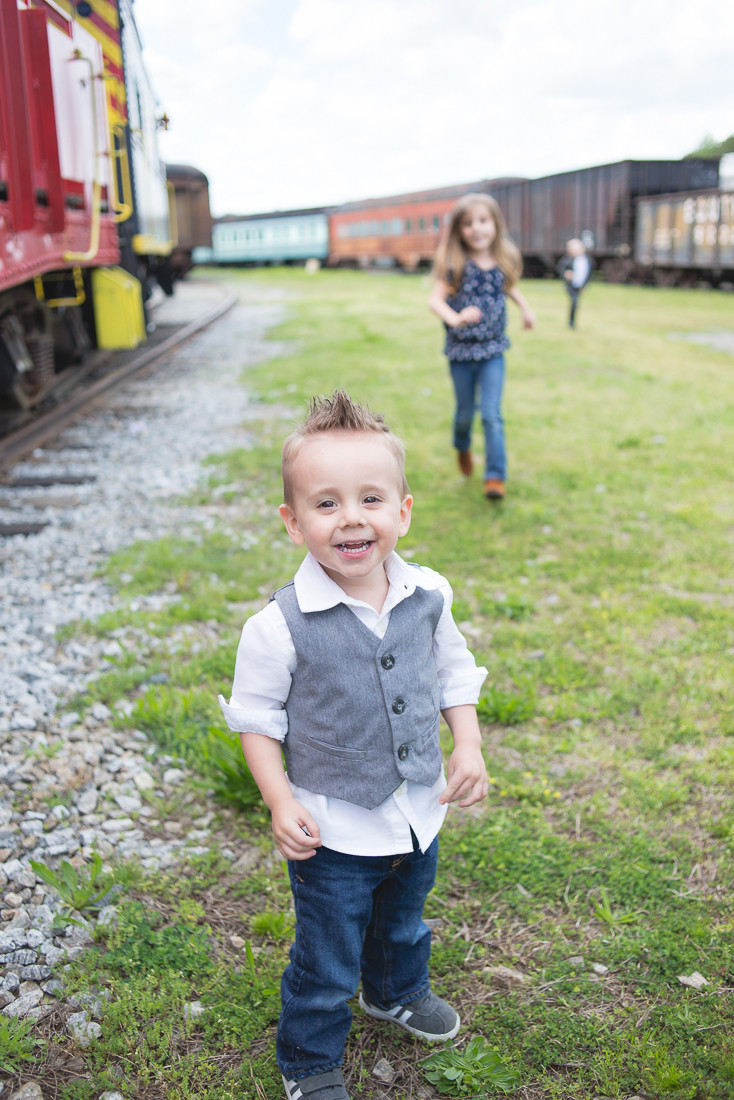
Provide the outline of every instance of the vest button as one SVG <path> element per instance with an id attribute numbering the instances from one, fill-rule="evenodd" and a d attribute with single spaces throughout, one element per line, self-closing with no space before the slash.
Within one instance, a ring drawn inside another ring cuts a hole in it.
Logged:
<path id="1" fill-rule="evenodd" d="M 384 670 L 388 670 L 393 668 L 395 664 L 395 656 L 389 653 L 382 656 L 381 660 L 381 664 Z"/>
<path id="2" fill-rule="evenodd" d="M 405 701 L 402 697 L 397 697 L 392 704 L 392 709 L 395 714 L 402 714 L 405 710 L 407 705 Z"/>
<path id="3" fill-rule="evenodd" d="M 398 752 L 398 756 L 401 761 L 404 761 L 407 757 L 409 753 L 409 747 L 406 743 L 400 746 Z"/>

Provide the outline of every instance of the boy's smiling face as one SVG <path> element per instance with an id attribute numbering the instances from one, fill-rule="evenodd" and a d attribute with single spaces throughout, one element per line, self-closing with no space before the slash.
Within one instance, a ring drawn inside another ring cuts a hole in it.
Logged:
<path id="1" fill-rule="evenodd" d="M 305 545 L 331 578 L 348 594 L 380 609 L 388 591 L 384 563 L 395 548 L 398 538 L 407 533 L 410 525 L 412 496 L 402 496 L 402 480 L 397 459 L 389 445 L 377 432 L 335 431 L 305 437 L 293 459 L 291 504 L 281 504 L 280 512 L 291 539 L 297 545 Z"/>

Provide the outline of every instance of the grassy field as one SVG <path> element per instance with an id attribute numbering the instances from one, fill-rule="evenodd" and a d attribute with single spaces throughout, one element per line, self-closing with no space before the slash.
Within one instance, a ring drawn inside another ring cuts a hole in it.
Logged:
<path id="1" fill-rule="evenodd" d="M 226 742 L 218 738 L 217 691 L 228 694 L 239 627 L 300 561 L 278 519 L 280 443 L 311 395 L 343 386 L 383 415 L 406 442 L 415 518 L 401 552 L 443 572 L 454 586 L 455 616 L 489 675 L 479 707 L 492 786 L 486 806 L 475 812 L 452 811 L 442 835 L 442 872 L 426 913 L 434 924 L 433 986 L 459 1008 L 465 1027 L 440 1056 L 356 1012 L 345 1068 L 351 1094 L 365 1099 L 505 1095 L 521 1100 L 596 1100 L 617 1097 L 723 1100 L 734 1095 L 734 874 L 733 542 L 734 357 L 685 336 L 734 330 L 733 297 L 722 293 L 591 286 L 580 303 L 578 331 L 565 328 L 567 300 L 558 282 L 529 282 L 522 288 L 539 316 L 536 330 L 524 334 L 512 304 L 505 411 L 510 469 L 507 500 L 498 506 L 483 499 L 480 478 L 461 479 L 450 443 L 452 397 L 439 324 L 427 311 L 428 282 L 422 277 L 274 270 L 226 276 L 253 293 L 284 289 L 290 317 L 274 336 L 291 342 L 292 354 L 244 372 L 242 381 L 262 408 L 255 442 L 212 464 L 208 500 L 217 531 L 188 546 L 170 540 L 135 547 L 110 562 L 110 578 L 120 586 L 121 611 L 78 631 L 144 630 L 151 643 L 99 681 L 95 698 L 138 700 L 131 721 L 170 751 L 204 767 L 204 785 L 231 802 L 213 803 L 222 844 L 249 853 L 244 871 L 217 853 L 197 860 L 184 874 L 151 876 L 130 865 L 114 872 L 126 891 L 117 927 L 98 933 L 98 949 L 75 967 L 68 982 L 108 990 L 100 1041 L 70 1053 L 67 1040 L 48 1035 L 43 1054 L 28 1051 L 27 1072 L 44 1082 L 57 1064 L 55 1098 L 91 1100 L 107 1087 L 137 1100 L 274 1100 L 282 1093 L 273 1055 L 278 980 L 291 938 L 290 900 L 284 869 L 273 853 L 267 822 Z M 126 611 L 126 602 L 174 583 L 180 599 L 156 614 Z M 201 815 L 207 792 L 191 784 L 167 813 L 184 821 Z M 181 1006 L 195 999 L 207 1009 L 184 1026 Z M 163 670 L 168 684 L 150 687 L 150 675 Z M 74 1053 L 77 1075 L 57 1069 Z"/>

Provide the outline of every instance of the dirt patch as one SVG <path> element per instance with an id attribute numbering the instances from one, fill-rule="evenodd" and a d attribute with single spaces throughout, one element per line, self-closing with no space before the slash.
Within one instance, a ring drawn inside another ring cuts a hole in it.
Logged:
<path id="1" fill-rule="evenodd" d="M 708 332 L 672 333 L 671 338 L 709 347 L 715 350 L 722 351 L 734 355 L 734 330 L 713 330 Z"/>

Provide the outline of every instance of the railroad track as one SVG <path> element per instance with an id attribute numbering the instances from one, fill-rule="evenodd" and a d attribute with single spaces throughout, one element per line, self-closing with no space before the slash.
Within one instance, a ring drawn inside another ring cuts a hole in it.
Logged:
<path id="1" fill-rule="evenodd" d="M 73 377 L 66 393 L 64 383 L 54 392 L 54 405 L 45 411 L 34 413 L 28 421 L 14 426 L 18 418 L 7 413 L 5 430 L 0 437 L 0 483 L 10 487 L 13 483 L 8 474 L 14 464 L 38 447 L 54 438 L 69 424 L 98 402 L 106 393 L 120 385 L 133 375 L 150 366 L 184 341 L 225 314 L 236 303 L 236 294 L 223 286 L 221 300 L 210 306 L 192 321 L 178 328 L 167 338 L 153 346 L 147 346 L 110 369 L 100 379 L 85 385 L 82 377 Z M 4 534 L 25 533 L 6 530 L 0 524 L 0 536 Z"/>

